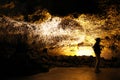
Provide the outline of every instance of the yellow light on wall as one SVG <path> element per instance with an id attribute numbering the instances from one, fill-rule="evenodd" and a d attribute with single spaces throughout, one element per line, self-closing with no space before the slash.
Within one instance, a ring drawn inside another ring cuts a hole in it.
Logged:
<path id="1" fill-rule="evenodd" d="M 78 56 L 95 56 L 94 52 L 91 46 L 83 46 L 79 47 L 79 48 L 76 54 Z"/>

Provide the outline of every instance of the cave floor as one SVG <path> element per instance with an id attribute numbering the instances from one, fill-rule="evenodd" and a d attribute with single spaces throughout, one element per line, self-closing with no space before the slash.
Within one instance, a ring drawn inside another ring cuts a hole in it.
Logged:
<path id="1" fill-rule="evenodd" d="M 40 73 L 29 76 L 27 76 L 16 78 L 8 79 L 11 80 L 120 80 L 120 68 L 101 68 L 101 72 L 96 74 L 94 71 L 94 68 L 86 67 L 56 67 L 58 68 L 53 68 L 49 70 L 51 71 L 44 73 Z"/>

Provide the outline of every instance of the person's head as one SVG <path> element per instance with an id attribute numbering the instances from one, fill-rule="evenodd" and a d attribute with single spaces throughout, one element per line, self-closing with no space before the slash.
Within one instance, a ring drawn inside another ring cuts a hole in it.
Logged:
<path id="1" fill-rule="evenodd" d="M 95 42 L 100 42 L 102 40 L 99 38 L 94 39 L 97 41 Z"/>

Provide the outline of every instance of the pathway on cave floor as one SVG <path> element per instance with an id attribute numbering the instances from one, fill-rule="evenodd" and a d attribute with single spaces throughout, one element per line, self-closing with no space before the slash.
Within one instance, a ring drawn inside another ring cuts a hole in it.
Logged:
<path id="1" fill-rule="evenodd" d="M 77 67 L 79 68 L 71 67 L 67 68 L 63 67 L 61 69 L 61 67 L 59 68 L 55 68 L 51 69 L 48 73 L 41 73 L 30 76 L 25 77 L 20 79 L 20 78 L 16 80 L 120 80 L 120 68 L 103 68 L 101 69 L 101 73 L 97 74 L 94 72 L 94 68 L 84 67 Z"/>

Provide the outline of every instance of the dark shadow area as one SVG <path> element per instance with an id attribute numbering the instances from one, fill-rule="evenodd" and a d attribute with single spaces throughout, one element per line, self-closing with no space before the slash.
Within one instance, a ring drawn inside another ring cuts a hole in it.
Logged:
<path id="1" fill-rule="evenodd" d="M 2 77 L 4 78 L 15 77 L 24 76 L 31 75 L 43 72 L 48 72 L 49 70 L 49 66 L 44 64 L 41 62 L 37 62 L 37 58 L 34 58 L 34 54 L 36 53 L 41 54 L 40 50 L 39 53 L 36 48 L 32 48 L 30 47 L 34 45 L 29 45 L 27 42 L 28 38 L 27 40 L 27 34 L 28 36 L 27 32 L 26 34 L 15 33 L 9 34 L 11 33 L 7 33 L 7 30 L 11 31 L 11 29 L 14 33 L 16 31 L 15 28 L 13 29 L 12 30 L 9 25 L 9 28 L 5 29 L 2 27 L 0 27 L 0 32 L 4 31 L 4 34 L 0 34 L 1 39 L 0 40 L 0 75 L 1 79 Z M 40 55 L 37 55 L 37 57 L 39 57 L 41 59 Z"/>
<path id="2" fill-rule="evenodd" d="M 29 54 L 30 50 L 29 52 L 29 47 L 25 42 L 21 42 L 23 41 L 19 39 L 18 43 L 12 43 L 4 42 L 0 42 L 0 66 L 1 64 L 0 69 L 0 76 L 3 77 L 11 77 L 24 76 L 31 75 L 43 72 L 48 72 L 49 70 L 49 66 L 45 65 L 41 63 L 37 63 L 36 60 L 37 59 L 34 59 L 30 58 Z M 35 53 L 30 53 L 33 54 Z"/>
<path id="3" fill-rule="evenodd" d="M 43 7 L 48 9 L 49 12 L 54 15 L 60 15 L 64 16 L 72 13 L 98 13 L 99 12 L 98 5 L 96 1 L 97 0 L 62 0 L 58 1 L 54 0 L 51 0 L 47 1 L 49 0 L 44 0 L 44 2 Z"/>
<path id="4" fill-rule="evenodd" d="M 37 11 L 40 10 L 45 10 L 45 9 L 49 12 L 51 13 L 49 14 L 60 16 L 65 16 L 71 14 L 73 14 L 73 16 L 78 17 L 78 14 L 91 14 L 106 15 L 107 9 L 108 8 L 112 5 L 115 5 L 119 13 L 120 11 L 120 7 L 119 5 L 120 1 L 118 0 L 113 0 L 115 1 L 109 0 L 59 0 L 61 1 L 55 0 L 34 0 L 36 1 L 30 0 L 4 0 L 6 1 L 2 0 L 0 2 L 0 15 L 4 15 L 11 16 L 22 15 L 20 14 L 24 15 L 24 19 L 25 21 L 29 21 L 29 19 L 28 15 L 32 14 Z M 38 15 L 37 17 L 39 17 Z"/>

